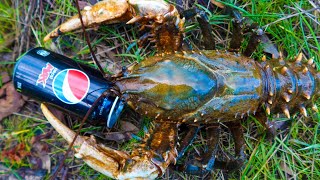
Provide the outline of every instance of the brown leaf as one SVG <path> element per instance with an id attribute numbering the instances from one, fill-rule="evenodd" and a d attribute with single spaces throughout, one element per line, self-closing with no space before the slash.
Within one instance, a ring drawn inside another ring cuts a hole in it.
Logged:
<path id="1" fill-rule="evenodd" d="M 50 174 L 51 166 L 51 160 L 49 154 L 44 154 L 39 157 L 41 159 L 42 163 L 42 164 L 41 168 L 44 169 L 46 169 Z"/>
<path id="2" fill-rule="evenodd" d="M 120 73 L 122 71 L 122 67 L 120 63 L 121 62 L 120 58 L 115 55 L 117 54 L 113 52 L 111 47 L 104 45 L 99 45 L 98 47 L 97 45 L 97 50 L 96 57 L 100 60 L 98 60 L 100 63 L 102 67 L 106 67 L 111 73 L 116 74 Z"/>
<path id="3" fill-rule="evenodd" d="M 51 136 L 53 131 L 51 129 L 48 133 L 39 135 L 32 138 L 31 141 L 32 147 L 31 152 L 31 156 L 29 156 L 29 159 L 30 163 L 34 169 L 40 169 L 38 168 L 45 169 L 50 173 L 51 167 L 51 160 L 49 154 L 50 151 L 49 148 L 48 144 L 40 141 L 42 139 L 48 138 L 48 136 Z"/>
<path id="4" fill-rule="evenodd" d="M 103 139 L 111 141 L 115 141 L 120 142 L 125 141 L 129 139 L 131 139 L 131 135 L 124 132 L 125 133 L 121 132 L 110 132 L 112 133 L 107 133 L 103 138 Z"/>
<path id="5" fill-rule="evenodd" d="M 47 154 L 49 152 L 49 148 L 48 144 L 40 141 L 37 142 L 32 145 L 32 149 L 33 153 L 43 154 Z"/>
<path id="6" fill-rule="evenodd" d="M 37 142 L 38 142 L 43 139 L 47 139 L 48 137 L 52 135 L 53 131 L 53 129 L 49 129 L 51 130 L 47 132 L 48 133 L 37 135 L 38 136 L 33 136 L 30 142 L 32 144 L 36 143 Z"/>
<path id="7" fill-rule="evenodd" d="M 3 84 L 4 84 L 10 81 L 10 77 L 7 72 L 1 72 L 0 77 L 1 80 Z"/>
<path id="8" fill-rule="evenodd" d="M 104 135 L 103 139 L 108 140 L 120 142 L 130 140 L 132 138 L 131 134 L 134 133 L 136 133 L 140 130 L 137 127 L 130 122 L 126 121 L 120 121 L 120 128 L 121 132 L 111 132 Z"/>
<path id="9" fill-rule="evenodd" d="M 224 4 L 221 3 L 214 0 L 210 0 L 212 4 L 216 5 L 218 7 L 223 9 L 225 7 Z"/>
<path id="10" fill-rule="evenodd" d="M 95 47 L 97 48 L 97 55 L 99 55 L 104 58 L 108 57 L 107 56 L 106 53 L 105 48 L 99 46 Z"/>
<path id="11" fill-rule="evenodd" d="M 9 159 L 12 162 L 16 162 L 14 163 L 20 164 L 24 158 L 28 155 L 30 155 L 30 152 L 26 150 L 25 144 L 21 143 L 8 150 L 2 150 L 0 158 L 1 160 L 5 159 Z"/>
<path id="12" fill-rule="evenodd" d="M 262 34 L 261 41 L 261 42 L 263 46 L 263 50 L 265 53 L 269 53 L 269 54 L 273 55 L 273 57 L 277 59 L 277 58 L 281 57 L 280 56 L 279 52 L 275 44 L 273 43 L 272 42 L 265 33 L 263 36 Z"/>
<path id="13" fill-rule="evenodd" d="M 14 112 L 15 112 L 19 111 L 22 106 L 23 106 L 25 101 L 23 100 L 21 95 L 17 92 L 16 91 L 12 83 L 13 82 L 10 82 L 6 84 L 0 89 L 0 121 L 5 117 L 9 116 L 10 115 Z"/>
<path id="14" fill-rule="evenodd" d="M 121 130 L 125 131 L 126 132 L 131 132 L 135 133 L 139 131 L 139 129 L 134 125 L 130 122 L 126 121 L 120 121 L 120 126 Z"/>

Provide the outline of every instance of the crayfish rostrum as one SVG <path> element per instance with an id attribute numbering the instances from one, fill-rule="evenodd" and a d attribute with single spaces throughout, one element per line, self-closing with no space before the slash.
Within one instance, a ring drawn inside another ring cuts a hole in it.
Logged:
<path id="1" fill-rule="evenodd" d="M 91 27 L 101 23 L 110 24 L 119 22 L 140 23 L 142 27 L 149 27 L 150 31 L 147 38 L 155 44 L 158 52 L 155 56 L 146 58 L 140 63 L 133 64 L 118 75 L 113 76 L 114 90 L 128 105 L 136 111 L 154 120 L 155 126 L 152 133 L 140 147 L 128 153 L 112 149 L 96 143 L 95 138 L 77 137 L 74 146 L 76 157 L 81 158 L 90 166 L 96 170 L 110 177 L 118 179 L 129 179 L 133 178 L 152 179 L 162 176 L 168 166 L 176 163 L 177 158 L 181 157 L 186 148 L 201 125 L 206 126 L 209 145 L 209 149 L 201 165 L 191 164 L 185 170 L 191 172 L 210 170 L 215 166 L 215 155 L 219 134 L 219 123 L 223 121 L 230 129 L 235 139 L 235 154 L 237 158 L 229 162 L 222 162 L 221 168 L 235 168 L 241 166 L 244 160 L 244 142 L 239 121 L 249 116 L 266 117 L 261 119 L 271 132 L 273 127 L 268 123 L 266 114 L 275 113 L 283 113 L 290 119 L 290 112 L 300 111 L 302 115 L 307 116 L 306 108 L 311 107 L 316 110 L 316 106 L 311 102 L 319 97 L 320 83 L 320 75 L 313 67 L 313 59 L 302 62 L 302 54 L 297 55 L 294 62 L 287 63 L 283 61 L 281 56 L 276 60 L 266 61 L 264 57 L 260 63 L 249 57 L 257 46 L 263 33 L 262 29 L 256 28 L 252 29 L 252 35 L 247 48 L 242 55 L 238 54 L 242 38 L 242 19 L 236 16 L 233 22 L 234 27 L 232 40 L 229 51 L 216 51 L 210 27 L 206 22 L 205 15 L 201 12 L 195 11 L 195 15 L 205 36 L 204 43 L 206 50 L 196 51 L 182 51 L 184 25 L 185 19 L 181 17 L 176 8 L 172 5 L 160 0 L 104 0 L 91 7 L 87 7 L 81 12 L 84 26 Z M 70 143 L 75 136 L 74 132 L 61 123 L 43 104 L 42 110 L 46 117 L 55 129 Z M 55 29 L 45 37 L 45 41 L 81 27 L 80 17 L 76 15 Z M 177 130 L 181 124 L 190 125 L 190 130 L 178 146 Z"/>

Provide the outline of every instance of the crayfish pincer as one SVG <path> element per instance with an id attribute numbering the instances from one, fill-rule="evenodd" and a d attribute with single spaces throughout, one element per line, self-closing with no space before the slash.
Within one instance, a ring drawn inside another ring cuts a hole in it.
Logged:
<path id="1" fill-rule="evenodd" d="M 89 138 L 81 136 L 77 136 L 73 147 L 76 152 L 76 157 L 81 158 L 90 166 L 96 170 L 112 178 L 119 179 L 130 179 L 134 178 L 149 179 L 160 178 L 170 164 L 175 164 L 178 158 L 182 156 L 187 147 L 200 127 L 206 127 L 209 147 L 206 157 L 199 165 L 193 164 L 187 165 L 185 170 L 191 173 L 195 173 L 210 170 L 215 167 L 215 156 L 219 135 L 219 124 L 222 122 L 229 127 L 235 141 L 235 159 L 229 162 L 222 162 L 221 168 L 232 169 L 241 166 L 245 158 L 244 153 L 245 146 L 239 121 L 249 116 L 264 117 L 261 121 L 267 122 L 267 114 L 282 113 L 290 119 L 290 112 L 300 111 L 302 115 L 307 116 L 306 108 L 312 107 L 317 112 L 317 107 L 312 103 L 319 98 L 320 84 L 320 74 L 314 69 L 313 58 L 303 62 L 302 54 L 298 54 L 294 60 L 286 62 L 280 58 L 267 61 L 263 58 L 261 62 L 249 58 L 257 46 L 263 33 L 262 29 L 256 28 L 252 29 L 252 36 L 243 54 L 238 54 L 242 39 L 242 19 L 235 17 L 233 28 L 232 43 L 228 52 L 215 51 L 215 44 L 212 40 L 211 28 L 206 22 L 205 16 L 201 13 L 195 12 L 203 34 L 206 38 L 205 49 L 198 51 L 182 51 L 185 19 L 181 17 L 176 8 L 172 5 L 160 0 L 153 1 L 149 0 L 104 0 L 91 7 L 85 8 L 81 13 L 84 25 L 88 28 L 102 23 L 109 24 L 120 22 L 135 23 L 150 27 L 150 31 L 148 39 L 154 43 L 158 53 L 145 59 L 140 63 L 134 64 L 121 73 L 110 78 L 114 87 L 113 90 L 129 107 L 153 120 L 155 126 L 151 134 L 139 147 L 130 152 L 119 151 L 97 143 L 93 136 Z M 75 133 L 66 126 L 48 110 L 43 103 L 41 107 L 44 114 L 53 127 L 70 143 L 75 137 Z M 81 23 L 77 14 L 55 29 L 45 37 L 45 41 L 81 27 Z M 180 142 L 177 137 L 178 127 L 182 124 L 190 125 L 190 130 Z M 178 149 L 177 143 L 181 144 Z"/>

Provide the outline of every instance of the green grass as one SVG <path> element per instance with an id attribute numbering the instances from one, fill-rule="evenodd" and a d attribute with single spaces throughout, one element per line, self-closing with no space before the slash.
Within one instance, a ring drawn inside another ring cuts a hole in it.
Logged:
<path id="1" fill-rule="evenodd" d="M 315 114 L 308 110 L 309 118 L 303 118 L 292 111 L 291 128 L 281 133 L 270 143 L 266 138 L 264 128 L 252 117 L 242 123 L 245 130 L 246 152 L 248 159 L 245 166 L 239 171 L 228 174 L 231 179 L 320 179 L 320 157 L 319 114 Z M 279 50 L 284 53 L 286 61 L 292 61 L 301 51 L 307 59 L 313 57 L 318 69 L 320 60 L 320 45 L 319 41 L 320 31 L 319 11 L 317 18 L 314 11 L 307 11 L 314 8 L 309 0 L 293 1 L 288 0 L 262 1 L 244 1 L 235 7 L 234 1 L 225 1 L 221 2 L 242 12 L 243 16 L 259 24 Z M 80 30 L 58 38 L 55 42 L 43 43 L 44 36 L 62 22 L 77 12 L 72 1 L 62 0 L 55 0 L 52 8 L 48 3 L 44 2 L 42 11 L 34 14 L 30 26 L 30 46 L 42 46 L 73 58 L 79 62 L 95 66 L 91 59 L 88 47 Z M 136 43 L 138 28 L 120 24 L 108 26 L 101 26 L 98 31 L 88 30 L 92 46 L 110 48 L 115 53 L 121 65 L 127 65 L 135 61 L 140 62 L 146 57 L 154 55 L 156 50 L 149 48 L 139 49 Z M 32 148 L 29 140 L 39 132 L 48 132 L 51 128 L 43 120 L 41 113 L 27 106 L 22 113 L 11 116 L 0 122 L 0 149 L 8 149 L 19 143 L 26 143 L 28 152 Z M 0 6 L 0 22 L 2 26 L 0 30 L 0 52 L 16 53 L 15 49 L 20 43 L 14 44 L 8 41 L 20 36 L 24 22 L 22 16 L 24 11 L 28 10 L 29 1 L 5 0 Z M 218 9 L 211 12 L 202 6 L 197 7 L 205 9 L 213 26 L 216 40 L 217 48 L 222 50 L 227 48 L 231 33 L 231 18 L 223 14 Z M 66 164 L 73 167 L 69 172 L 71 177 L 105 179 L 106 177 L 94 171 L 81 161 L 69 156 Z M 65 141 L 59 136 L 55 134 L 44 140 L 50 147 L 50 153 L 52 168 L 58 164 L 58 158 L 68 149 Z M 194 48 L 198 48 L 195 38 L 199 38 L 199 28 L 196 22 L 188 22 L 186 27 L 187 37 L 191 42 Z M 229 132 L 224 132 L 221 138 L 220 147 L 227 152 L 233 152 L 233 141 Z M 27 157 L 20 163 L 3 160 L 3 164 L 11 169 L 10 173 L 14 173 L 21 167 L 30 167 Z M 166 178 L 197 179 L 198 176 L 187 175 L 181 172 L 171 172 L 163 177 Z M 190 149 L 200 149 L 205 148 L 204 135 L 199 135 Z M 137 141 L 132 140 L 128 143 L 121 144 L 113 143 L 109 144 L 129 151 Z M 220 170 L 213 170 L 212 179 L 225 178 L 224 172 Z M 259 59 L 263 56 L 263 44 L 251 57 Z M 140 137 L 144 135 L 143 126 L 139 122 L 142 118 L 133 116 L 134 122 L 141 126 Z M 243 50 L 248 43 L 249 35 L 245 35 Z M 0 62 L 7 69 L 13 62 Z M 15 9 L 14 5 L 20 3 L 19 8 Z M 112 73 L 105 64 L 106 71 Z M 93 131 L 92 127 L 84 130 Z M 79 125 L 72 126 L 76 129 Z M 24 45 L 23 50 L 27 50 Z M 319 105 L 319 101 L 315 102 Z M 288 120 L 284 118 L 280 120 Z"/>
<path id="2" fill-rule="evenodd" d="M 11 3 L 9 0 L 4 0 L 0 5 L 0 20 L 2 28 L 1 27 L 0 34 L 0 52 L 3 52 L 10 51 L 10 49 L 6 47 L 7 45 L 11 44 L 13 39 L 14 39 L 16 31 L 12 31 L 14 28 L 15 30 L 16 24 L 15 13 L 16 13 L 14 8 L 12 8 Z"/>
<path id="3" fill-rule="evenodd" d="M 45 132 L 45 127 L 46 121 L 28 117 L 28 118 L 21 116 L 22 117 L 16 116 L 12 116 L 5 119 L 1 122 L 2 128 L 0 132 L 1 148 L 2 149 L 0 152 L 4 152 L 2 151 L 11 149 L 15 147 L 19 144 L 25 144 L 24 152 L 30 152 L 32 148 L 30 142 L 32 137 L 36 136 L 37 134 Z M 11 159 L 7 157 L 1 157 L 2 159 L 1 163 L 2 163 L 13 171 L 21 167 L 29 167 L 30 165 L 26 158 L 20 160 L 22 161 L 16 161 Z"/>

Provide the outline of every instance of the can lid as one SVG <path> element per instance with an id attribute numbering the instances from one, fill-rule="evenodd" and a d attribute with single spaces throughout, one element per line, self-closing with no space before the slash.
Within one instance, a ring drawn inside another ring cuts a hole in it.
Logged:
<path id="1" fill-rule="evenodd" d="M 114 100 L 109 112 L 107 119 L 107 126 L 108 128 L 112 128 L 118 119 L 122 111 L 124 106 L 124 102 L 117 96 Z"/>

